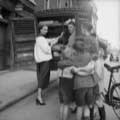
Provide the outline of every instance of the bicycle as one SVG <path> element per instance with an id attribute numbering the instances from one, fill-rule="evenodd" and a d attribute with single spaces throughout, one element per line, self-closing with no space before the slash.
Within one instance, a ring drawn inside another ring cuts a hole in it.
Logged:
<path id="1" fill-rule="evenodd" d="M 107 89 L 105 96 L 104 94 L 105 102 L 105 103 L 111 106 L 112 106 L 114 112 L 118 118 L 120 120 L 120 81 L 118 82 L 117 83 L 114 77 L 114 72 L 118 71 L 120 69 L 120 65 L 115 66 L 111 67 L 111 66 L 105 63 L 104 65 L 106 69 L 110 72 L 110 77 L 109 81 L 108 90 Z"/>

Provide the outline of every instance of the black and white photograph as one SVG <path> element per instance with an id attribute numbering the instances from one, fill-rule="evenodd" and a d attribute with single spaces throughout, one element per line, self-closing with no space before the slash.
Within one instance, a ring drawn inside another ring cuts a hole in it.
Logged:
<path id="1" fill-rule="evenodd" d="M 0 0 L 0 120 L 120 120 L 120 0 Z"/>

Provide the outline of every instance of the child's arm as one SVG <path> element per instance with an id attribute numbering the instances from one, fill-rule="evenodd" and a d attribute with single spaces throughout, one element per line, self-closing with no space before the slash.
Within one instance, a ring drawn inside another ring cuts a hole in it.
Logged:
<path id="1" fill-rule="evenodd" d="M 94 73 L 95 63 L 96 62 L 93 61 L 89 62 L 86 66 L 82 67 L 77 67 L 79 68 L 75 67 L 71 70 L 73 71 L 72 72 L 79 75 L 83 75 L 84 76 L 89 75 Z"/>
<path id="2" fill-rule="evenodd" d="M 64 69 L 65 67 L 69 67 L 73 65 L 73 62 L 71 60 L 67 59 L 68 60 L 60 60 L 57 65 L 58 65 L 59 68 Z"/>
<path id="3" fill-rule="evenodd" d="M 97 60 L 95 66 L 95 71 L 97 74 L 100 80 L 104 80 L 104 61 L 100 60 Z"/>

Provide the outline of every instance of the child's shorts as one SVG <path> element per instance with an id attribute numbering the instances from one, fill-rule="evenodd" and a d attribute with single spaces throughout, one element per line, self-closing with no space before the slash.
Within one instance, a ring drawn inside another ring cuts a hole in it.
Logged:
<path id="1" fill-rule="evenodd" d="M 59 86 L 59 97 L 60 103 L 67 104 L 71 104 L 69 103 L 73 102 L 74 98 L 73 85 L 74 83 L 72 78 L 65 78 L 61 77 L 60 79 Z"/>
<path id="2" fill-rule="evenodd" d="M 75 101 L 77 105 L 78 106 L 91 105 L 93 105 L 95 101 L 94 91 L 94 87 L 88 87 L 84 88 L 80 88 L 76 90 L 75 91 Z"/>

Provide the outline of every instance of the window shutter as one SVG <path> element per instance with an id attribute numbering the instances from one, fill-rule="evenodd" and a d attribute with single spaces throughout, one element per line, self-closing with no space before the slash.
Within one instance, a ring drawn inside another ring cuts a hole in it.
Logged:
<path id="1" fill-rule="evenodd" d="M 34 34 L 34 21 L 32 20 L 16 20 L 15 22 L 14 20 L 15 34 L 16 35 L 23 35 L 30 34 Z"/>
<path id="2" fill-rule="evenodd" d="M 32 64 L 34 61 L 33 53 L 35 40 L 35 27 L 34 20 L 32 19 L 27 19 L 23 18 L 25 19 L 16 19 L 12 21 L 13 25 L 13 42 L 14 52 L 13 50 L 14 54 L 14 65 L 21 66 L 21 65 L 24 66 L 30 64 Z"/>

